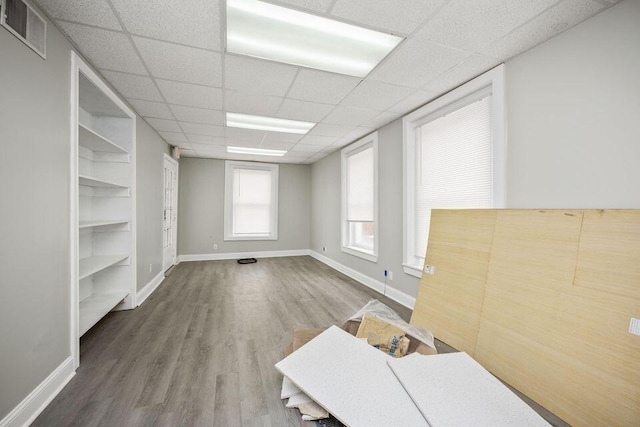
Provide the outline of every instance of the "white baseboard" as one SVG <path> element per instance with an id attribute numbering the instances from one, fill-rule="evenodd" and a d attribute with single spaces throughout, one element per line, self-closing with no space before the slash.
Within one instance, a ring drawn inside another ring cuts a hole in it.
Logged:
<path id="1" fill-rule="evenodd" d="M 6 416 L 0 422 L 0 427 L 24 427 L 30 425 L 46 407 L 59 393 L 75 374 L 73 367 L 73 358 L 70 356 L 60 365 L 26 397 Z"/>
<path id="2" fill-rule="evenodd" d="M 179 255 L 179 262 L 199 261 L 220 260 L 224 260 L 244 258 L 264 258 L 279 257 L 302 256 L 310 255 L 310 249 L 302 249 L 300 250 L 267 251 L 259 252 L 224 253 L 197 254 Z"/>
<path id="3" fill-rule="evenodd" d="M 165 277 L 163 271 L 162 271 L 149 281 L 142 289 L 137 292 L 137 296 L 136 300 L 137 302 L 137 306 L 140 306 L 155 290 L 163 281 Z"/>
<path id="4" fill-rule="evenodd" d="M 411 309 L 414 308 L 416 299 L 413 297 L 405 293 L 387 285 L 385 290 L 385 284 L 366 275 L 358 271 L 344 265 L 315 251 L 311 250 L 309 255 L 327 265 L 361 283 L 370 288 Z"/>

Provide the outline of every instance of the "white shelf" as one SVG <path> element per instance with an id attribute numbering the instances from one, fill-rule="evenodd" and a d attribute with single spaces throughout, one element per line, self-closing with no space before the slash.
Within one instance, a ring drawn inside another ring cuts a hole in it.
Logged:
<path id="1" fill-rule="evenodd" d="M 121 291 L 102 294 L 94 294 L 79 303 L 79 335 L 82 336 L 110 311 L 130 294 L 126 291 Z"/>
<path id="2" fill-rule="evenodd" d="M 81 280 L 109 267 L 129 257 L 129 254 L 119 254 L 117 255 L 107 255 L 87 257 L 79 260 L 79 279 Z"/>
<path id="3" fill-rule="evenodd" d="M 92 221 L 79 221 L 79 227 L 80 229 L 87 228 L 104 226 L 125 224 L 129 222 L 128 220 L 94 220 Z"/>
<path id="4" fill-rule="evenodd" d="M 81 122 L 79 125 L 79 145 L 95 152 L 123 153 L 128 154 L 129 152 L 125 149 L 82 124 Z"/>
<path id="5" fill-rule="evenodd" d="M 83 175 L 78 175 L 79 185 L 94 187 L 109 188 L 129 188 L 125 185 L 119 184 L 89 176 Z"/>

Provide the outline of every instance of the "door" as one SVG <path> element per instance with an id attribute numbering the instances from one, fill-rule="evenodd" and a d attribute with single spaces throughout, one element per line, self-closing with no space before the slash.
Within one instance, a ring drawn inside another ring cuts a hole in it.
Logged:
<path id="1" fill-rule="evenodd" d="M 177 244 L 176 245 L 177 229 L 177 177 L 178 165 L 176 161 L 165 154 L 164 163 L 164 195 L 163 218 L 163 271 L 165 271 L 175 264 L 176 260 Z"/>

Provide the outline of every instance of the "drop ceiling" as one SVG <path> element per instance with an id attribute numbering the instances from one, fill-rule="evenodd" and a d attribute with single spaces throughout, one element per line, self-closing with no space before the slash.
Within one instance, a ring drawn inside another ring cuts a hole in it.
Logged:
<path id="1" fill-rule="evenodd" d="M 364 79 L 227 53 L 225 49 L 225 2 L 213 0 L 88 0 L 81 2 L 62 0 L 36 0 L 42 8 L 100 73 L 161 136 L 170 145 L 181 147 L 184 156 L 191 157 L 269 161 L 310 164 L 394 120 L 502 62 L 539 44 L 618 2 L 614 0 L 284 0 L 270 2 L 279 5 L 404 37 L 404 41 Z M 307 135 L 300 135 L 232 128 L 224 125 L 225 112 L 240 113 L 314 122 L 318 123 Z M 250 147 L 288 151 L 285 156 L 278 158 L 226 153 L 226 146 Z"/>

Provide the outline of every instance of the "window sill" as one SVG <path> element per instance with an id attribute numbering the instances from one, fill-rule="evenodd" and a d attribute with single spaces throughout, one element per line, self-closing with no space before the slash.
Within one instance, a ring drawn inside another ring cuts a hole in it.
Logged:
<path id="1" fill-rule="evenodd" d="M 233 236 L 226 236 L 224 237 L 224 241 L 266 241 L 264 240 L 271 241 L 278 240 L 277 236 L 253 236 L 249 235 L 243 236 L 235 236 L 231 235 Z"/>
<path id="2" fill-rule="evenodd" d="M 366 252 L 360 249 L 353 247 L 342 246 L 341 249 L 344 252 L 364 259 L 372 262 L 376 263 L 378 258 L 377 255 L 370 252 Z"/>
<path id="3" fill-rule="evenodd" d="M 422 270 L 419 266 L 406 264 L 403 264 L 403 268 L 405 273 L 421 279 L 422 277 Z"/>

